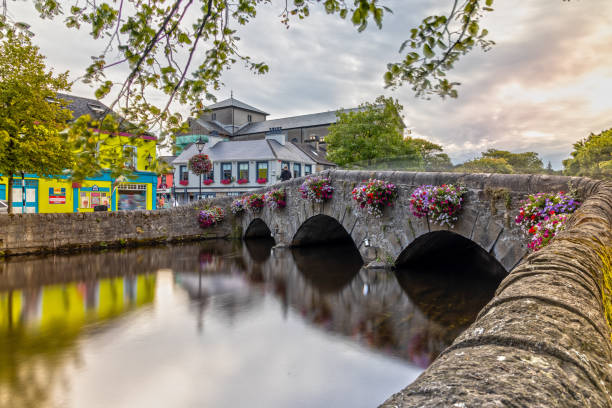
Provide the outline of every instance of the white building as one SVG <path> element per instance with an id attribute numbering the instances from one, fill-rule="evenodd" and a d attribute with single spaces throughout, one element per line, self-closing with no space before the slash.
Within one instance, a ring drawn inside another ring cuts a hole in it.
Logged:
<path id="1" fill-rule="evenodd" d="M 210 135 L 206 137 L 207 142 L 201 154 L 208 155 L 213 164 L 213 170 L 211 174 L 198 176 L 189 171 L 188 164 L 190 158 L 199 153 L 195 143 L 187 146 L 182 152 L 172 163 L 174 170 L 174 195 L 180 203 L 196 200 L 200 197 L 205 198 L 228 195 L 233 196 L 239 196 L 267 185 L 277 183 L 280 179 L 281 170 L 286 164 L 291 172 L 293 178 L 305 176 L 317 171 L 317 163 L 303 150 L 295 144 L 287 141 L 287 133 L 279 129 L 272 129 L 266 134 L 264 139 L 257 140 L 227 141 L 221 137 Z"/>

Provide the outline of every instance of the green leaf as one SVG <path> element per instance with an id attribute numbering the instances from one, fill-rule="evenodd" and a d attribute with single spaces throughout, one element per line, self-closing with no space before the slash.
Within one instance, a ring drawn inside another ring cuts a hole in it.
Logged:
<path id="1" fill-rule="evenodd" d="M 426 58 L 433 58 L 435 55 L 431 48 L 428 44 L 424 44 L 423 48 L 423 52 Z"/>

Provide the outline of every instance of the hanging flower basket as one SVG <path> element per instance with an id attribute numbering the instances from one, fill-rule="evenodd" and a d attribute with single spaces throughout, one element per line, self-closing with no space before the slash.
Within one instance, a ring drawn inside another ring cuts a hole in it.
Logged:
<path id="1" fill-rule="evenodd" d="M 219 207 L 214 207 L 200 211 L 198 219 L 199 224 L 201 228 L 207 228 L 219 223 L 224 219 L 225 214 L 223 209 Z"/>
<path id="2" fill-rule="evenodd" d="M 233 181 L 230 179 L 222 179 L 221 182 L 221 184 L 228 185 Z"/>
<path id="3" fill-rule="evenodd" d="M 190 158 L 188 163 L 188 167 L 194 174 L 198 175 L 210 173 L 212 169 L 212 164 L 209 159 L 208 155 L 202 154 L 196 154 Z"/>
<path id="4" fill-rule="evenodd" d="M 370 179 L 368 183 L 357 187 L 352 190 L 352 197 L 358 204 L 361 208 L 367 210 L 367 213 L 377 218 L 382 216 L 385 207 L 393 206 L 398 194 L 397 188 L 394 184 L 375 179 Z"/>
<path id="5" fill-rule="evenodd" d="M 248 198 L 244 197 L 243 198 L 237 199 L 232 202 L 230 208 L 232 213 L 236 216 L 242 215 L 246 209 L 247 207 L 247 199 Z"/>
<path id="6" fill-rule="evenodd" d="M 334 188 L 332 187 L 329 179 L 324 177 L 311 176 L 306 178 L 306 179 L 299 188 L 302 198 L 314 202 L 321 203 L 332 198 Z"/>
<path id="7" fill-rule="evenodd" d="M 579 207 L 581 203 L 571 196 L 563 192 L 557 193 L 540 193 L 533 195 L 529 195 L 527 199 L 522 202 L 518 214 L 515 219 L 515 223 L 519 225 L 521 229 L 531 240 L 528 246 L 532 251 L 537 251 L 547 245 L 553 237 L 565 228 L 566 222 L 571 214 Z"/>
<path id="8" fill-rule="evenodd" d="M 463 196 L 467 191 L 464 186 L 456 186 L 449 184 L 444 184 L 440 186 L 424 185 L 419 186 L 412 192 L 410 200 L 410 211 L 418 218 L 429 216 L 429 220 L 442 226 L 447 225 L 452 228 L 458 218 L 458 214 L 462 208 Z"/>
<path id="9" fill-rule="evenodd" d="M 268 178 L 259 178 L 256 180 L 258 184 L 266 184 L 268 180 L 266 179 Z"/>
<path id="10" fill-rule="evenodd" d="M 254 193 L 246 197 L 246 203 L 248 208 L 253 212 L 258 211 L 262 209 L 264 205 L 264 195 L 262 194 Z"/>
<path id="11" fill-rule="evenodd" d="M 266 205 L 272 209 L 283 209 L 286 205 L 286 195 L 285 190 L 281 188 L 282 189 L 277 189 L 271 190 L 265 193 L 265 199 Z"/>
<path id="12" fill-rule="evenodd" d="M 248 183 L 248 179 L 238 179 L 237 182 L 237 184 L 244 184 Z"/>
<path id="13" fill-rule="evenodd" d="M 189 181 L 187 180 L 180 180 L 179 183 L 180 185 L 187 186 L 189 183 Z"/>
<path id="14" fill-rule="evenodd" d="M 214 183 L 214 180 L 212 179 L 205 179 L 204 181 L 203 179 L 203 184 L 206 185 L 210 185 Z"/>

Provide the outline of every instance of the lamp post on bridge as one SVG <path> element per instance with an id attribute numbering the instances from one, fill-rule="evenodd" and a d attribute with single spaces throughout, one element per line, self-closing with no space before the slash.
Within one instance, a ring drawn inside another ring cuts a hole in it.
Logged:
<path id="1" fill-rule="evenodd" d="M 198 154 L 201 154 L 205 146 L 206 142 L 203 140 L 201 135 L 199 135 L 199 137 L 195 144 L 198 151 Z M 201 194 L 203 193 L 201 192 L 202 186 L 202 173 L 200 173 L 199 176 L 199 200 L 203 199 L 202 198 Z"/>

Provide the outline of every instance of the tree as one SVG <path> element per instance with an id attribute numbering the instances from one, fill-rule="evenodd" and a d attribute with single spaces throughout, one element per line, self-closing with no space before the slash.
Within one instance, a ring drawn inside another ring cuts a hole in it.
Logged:
<path id="1" fill-rule="evenodd" d="M 57 92 L 69 89 L 66 72 L 56 75 L 51 71 L 47 71 L 44 62 L 44 57 L 39 54 L 37 47 L 33 46 L 27 36 L 9 31 L 0 46 L 0 173 L 8 177 L 8 194 L 9 212 L 12 212 L 12 186 L 15 173 L 35 173 L 42 175 L 60 175 L 63 170 L 72 166 L 73 160 L 70 146 L 65 136 L 60 131 L 72 114 L 65 107 L 65 102 L 55 98 Z"/>
<path id="2" fill-rule="evenodd" d="M 256 73 L 265 74 L 269 67 L 263 62 L 256 62 L 239 52 L 235 26 L 248 24 L 256 16 L 257 10 L 270 0 L 175 0 L 170 4 L 162 2 L 148 2 L 145 7 L 140 0 L 123 0 L 116 2 L 101 2 L 70 0 L 64 2 L 33 0 L 41 18 L 63 17 L 68 27 L 78 29 L 87 24 L 94 39 L 103 39 L 108 42 L 103 53 L 95 56 L 84 77 L 85 81 L 97 84 L 96 96 L 101 99 L 115 88 L 117 97 L 111 108 L 119 107 L 119 113 L 129 121 L 143 128 L 161 127 L 162 135 L 185 131 L 186 124 L 178 113 L 172 113 L 170 109 L 171 102 L 176 99 L 182 103 L 190 103 L 193 114 L 203 109 L 203 100 L 215 100 L 211 92 L 220 88 L 222 72 L 240 60 Z M 449 81 L 445 76 L 462 55 L 477 47 L 487 50 L 494 42 L 486 40 L 487 30 L 480 27 L 479 22 L 484 13 L 492 11 L 493 0 L 451 0 L 448 14 L 429 16 L 417 27 L 410 30 L 410 37 L 399 47 L 402 55 L 407 48 L 403 61 L 389 64 L 384 78 L 387 86 L 396 87 L 409 82 L 417 96 L 437 95 L 455 97 L 458 83 Z M 287 0 L 281 14 L 281 21 L 288 26 L 291 18 L 303 19 L 309 16 L 311 6 L 322 5 L 328 14 L 335 14 L 344 19 L 348 19 L 362 32 L 372 20 L 381 29 L 384 14 L 392 11 L 381 3 L 385 0 Z M 122 83 L 114 83 L 105 77 L 107 69 L 120 65 L 128 66 L 130 73 Z M 168 95 L 164 106 L 156 106 L 147 100 L 145 93 L 148 88 L 154 88 Z M 0 16 L 0 30 L 24 26 Z M 194 52 L 202 46 L 207 48 L 203 59 L 194 67 Z M 6 17 L 8 7 L 6 1 L 3 6 Z"/>
<path id="3" fill-rule="evenodd" d="M 575 176 L 586 176 L 595 178 L 612 179 L 612 129 L 607 129 L 598 134 L 591 134 L 586 138 L 574 143 L 574 151 L 570 153 L 572 157 L 563 161 L 564 169 L 564 174 Z"/>
<path id="4" fill-rule="evenodd" d="M 407 155 L 419 159 L 419 154 L 415 146 L 404 142 L 403 131 L 405 126 L 401 117 L 402 106 L 395 100 L 381 96 L 376 99 L 375 103 L 367 102 L 361 105 L 357 111 L 339 111 L 337 122 L 329 127 L 329 133 L 325 138 L 327 145 L 327 158 L 341 167 L 351 163 L 366 161 L 370 163 L 374 159 L 395 157 Z"/>
<path id="5" fill-rule="evenodd" d="M 508 174 L 513 173 L 512 166 L 503 158 L 482 157 L 468 161 L 460 165 L 455 169 L 456 171 L 474 173 L 497 173 Z"/>
<path id="6" fill-rule="evenodd" d="M 449 170 L 453 168 L 452 162 L 447 154 L 443 152 L 442 146 L 420 138 L 411 138 L 406 140 L 407 143 L 411 143 L 416 146 L 423 159 L 423 170 L 430 171 L 436 171 Z"/>
<path id="7" fill-rule="evenodd" d="M 526 174 L 539 173 L 543 173 L 544 171 L 543 163 L 536 152 L 512 153 L 508 151 L 494 149 L 490 149 L 482 153 L 482 157 L 485 158 L 504 159 L 511 166 L 514 173 L 522 173 Z"/>

